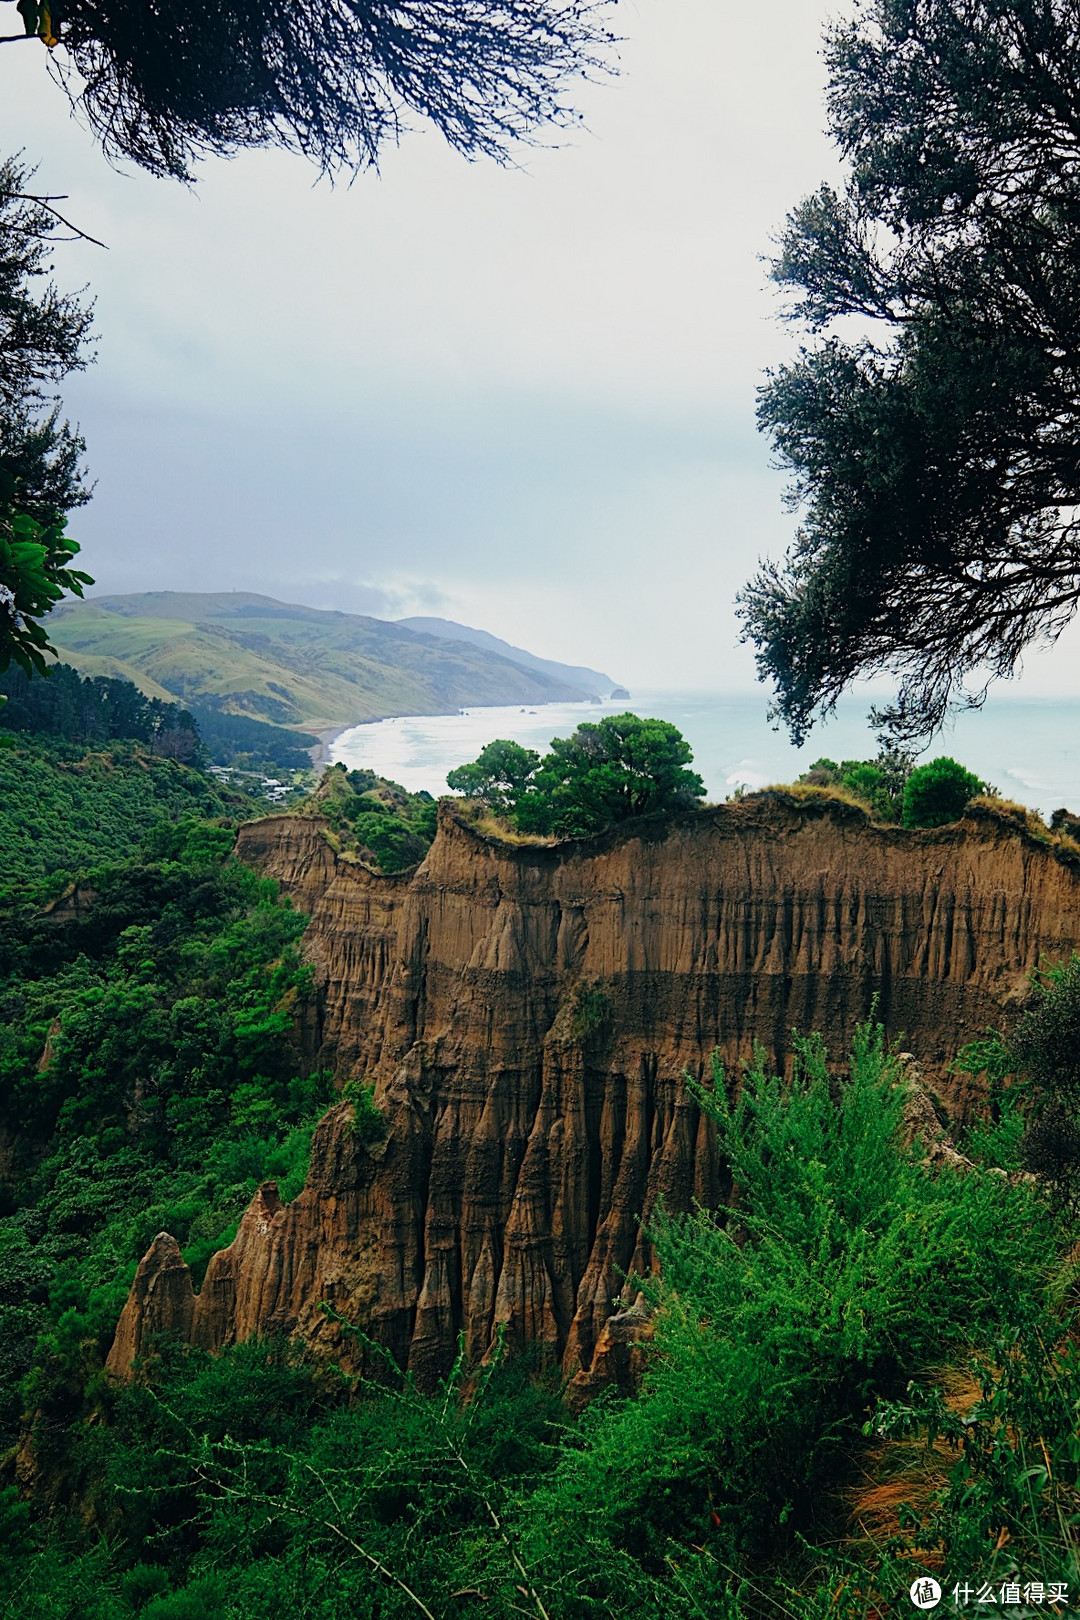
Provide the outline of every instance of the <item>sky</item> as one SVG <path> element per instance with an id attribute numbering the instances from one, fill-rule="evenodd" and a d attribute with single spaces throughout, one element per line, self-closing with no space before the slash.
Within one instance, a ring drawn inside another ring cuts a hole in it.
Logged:
<path id="1" fill-rule="evenodd" d="M 70 217 L 108 248 L 77 242 L 57 249 L 57 281 L 96 296 L 97 364 L 64 385 L 65 408 L 86 434 L 96 495 L 71 523 L 98 591 L 254 589 L 292 601 L 392 617 L 428 612 L 478 626 L 542 655 L 600 668 L 632 687 L 721 690 L 753 685 L 753 657 L 739 642 L 732 598 L 763 556 L 783 553 L 796 521 L 782 502 L 784 479 L 754 427 L 755 392 L 763 373 L 796 350 L 762 260 L 791 206 L 838 169 L 823 130 L 821 30 L 830 9 L 814 0 L 621 0 L 619 75 L 579 90 L 587 129 L 517 154 L 515 167 L 467 162 L 419 126 L 354 183 L 331 186 L 300 158 L 271 150 L 202 163 L 194 188 L 110 167 L 47 74 L 47 53 L 33 41 L 0 50 L 0 136 L 38 165 L 38 187 L 67 195 Z M 1057 690 L 1080 669 L 1080 631 L 1050 654 L 1031 657 L 1021 691 Z"/>

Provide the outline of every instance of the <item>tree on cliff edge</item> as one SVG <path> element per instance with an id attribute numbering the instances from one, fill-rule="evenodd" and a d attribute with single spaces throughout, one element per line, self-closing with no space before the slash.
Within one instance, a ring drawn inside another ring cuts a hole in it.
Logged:
<path id="1" fill-rule="evenodd" d="M 301 152 L 326 170 L 372 166 L 385 142 L 396 140 L 410 113 L 434 124 L 454 148 L 467 155 L 505 159 L 509 145 L 545 125 L 564 126 L 576 120 L 565 91 L 571 78 L 598 70 L 612 37 L 599 23 L 610 0 L 245 0 L 173 0 L 153 7 L 142 0 L 20 0 L 6 11 L 17 29 L 4 35 L 5 44 L 38 37 L 53 52 L 64 83 L 70 66 L 78 76 L 71 96 L 111 158 L 129 158 L 151 172 L 186 179 L 194 158 L 272 144 Z"/>
<path id="2" fill-rule="evenodd" d="M 690 746 L 673 724 L 628 713 L 606 717 L 597 723 L 583 722 L 569 738 L 555 738 L 543 759 L 513 742 L 500 741 L 487 745 L 476 761 L 448 773 L 448 785 L 511 817 L 522 831 L 583 837 L 629 817 L 687 808 L 705 795 L 702 778 L 688 768 L 694 758 Z"/>
<path id="3" fill-rule="evenodd" d="M 741 608 L 762 676 L 775 684 L 775 711 L 798 741 L 857 676 L 888 670 L 901 678 L 897 702 L 876 716 L 899 738 L 925 736 L 955 701 L 981 702 L 988 678 L 1013 674 L 1026 645 L 1058 636 L 1080 602 L 1080 8 L 1076 0 L 866 0 L 854 22 L 837 25 L 827 37 L 831 131 L 849 166 L 842 190 L 824 186 L 790 215 L 771 274 L 792 296 L 790 313 L 819 340 L 770 377 L 760 396 L 759 421 L 793 475 L 792 498 L 805 516 L 784 564 L 766 564 L 741 594 Z"/>

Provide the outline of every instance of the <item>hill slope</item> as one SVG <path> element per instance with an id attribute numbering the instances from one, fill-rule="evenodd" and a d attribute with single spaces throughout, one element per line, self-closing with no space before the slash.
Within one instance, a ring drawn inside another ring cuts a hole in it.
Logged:
<path id="1" fill-rule="evenodd" d="M 273 723 L 319 729 L 401 714 L 445 713 L 463 706 L 578 700 L 593 693 L 538 669 L 528 669 L 495 651 L 460 640 L 443 639 L 371 617 L 307 608 L 252 593 L 154 593 L 97 597 L 61 606 L 51 616 L 50 628 L 60 659 L 81 669 L 122 674 L 145 690 L 165 691 L 186 701 L 202 698 Z"/>
<path id="2" fill-rule="evenodd" d="M 587 696 L 600 698 L 608 696 L 617 685 L 607 674 L 582 666 L 568 666 L 552 660 L 542 658 L 516 647 L 489 633 L 437 617 L 413 616 L 396 621 L 411 630 L 450 640 L 463 641 L 498 654 L 526 669 L 538 672 L 582 689 Z"/>

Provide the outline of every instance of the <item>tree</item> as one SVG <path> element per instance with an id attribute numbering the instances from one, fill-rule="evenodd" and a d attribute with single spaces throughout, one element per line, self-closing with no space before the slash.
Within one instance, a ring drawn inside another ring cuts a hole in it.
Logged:
<path id="1" fill-rule="evenodd" d="M 540 754 L 511 740 L 499 739 L 486 745 L 476 760 L 447 772 L 446 781 L 451 790 L 480 801 L 501 812 L 513 812 L 526 793 L 540 764 Z"/>
<path id="2" fill-rule="evenodd" d="M 913 768 L 911 753 L 893 745 L 885 745 L 874 760 L 861 761 L 847 760 L 839 764 L 826 758 L 818 759 L 799 778 L 800 782 L 823 787 L 842 785 L 862 798 L 874 815 L 885 821 L 898 821 L 901 817 L 904 792 Z"/>
<path id="3" fill-rule="evenodd" d="M 701 777 L 688 769 L 694 755 L 675 725 L 656 719 L 644 719 L 629 713 L 581 724 L 570 738 L 554 739 L 535 776 L 532 788 L 516 803 L 516 821 L 523 830 L 583 836 L 630 817 L 686 809 L 705 794 Z"/>
<path id="4" fill-rule="evenodd" d="M 741 594 L 741 610 L 762 676 L 775 683 L 775 711 L 798 741 L 856 676 L 889 670 L 901 679 L 897 701 L 874 717 L 897 737 L 915 739 L 935 729 L 952 703 L 981 703 L 989 679 L 1014 673 L 1026 645 L 1055 638 L 1076 611 L 1080 590 L 1080 6 L 1067 0 L 866 0 L 855 21 L 836 26 L 827 37 L 831 131 L 849 167 L 842 190 L 824 186 L 790 215 L 771 274 L 793 294 L 790 314 L 819 339 L 769 378 L 760 396 L 759 421 L 793 475 L 792 502 L 805 508 L 802 525 L 784 564 L 765 566 Z"/>
<path id="5" fill-rule="evenodd" d="M 983 781 L 954 760 L 943 756 L 911 771 L 903 791 L 902 822 L 907 827 L 933 828 L 959 820 L 969 799 L 987 790 Z"/>
<path id="6" fill-rule="evenodd" d="M 15 159 L 0 163 L 0 671 L 14 661 L 27 672 L 45 669 L 48 638 L 39 621 L 67 590 L 80 594 L 89 577 L 71 567 L 79 547 L 65 532 L 66 513 L 89 499 L 81 466 L 84 444 L 77 432 L 60 420 L 52 386 L 86 364 L 91 312 L 76 296 L 61 293 L 47 280 L 50 249 L 61 223 L 56 215 L 27 190 L 32 174 Z"/>
<path id="7" fill-rule="evenodd" d="M 409 112 L 431 121 L 457 151 L 506 161 L 508 145 L 546 124 L 565 126 L 575 117 L 563 94 L 569 78 L 598 69 L 611 37 L 597 21 L 608 0 L 321 0 L 232 0 L 224 5 L 188 0 L 148 8 L 141 0 L 56 0 L 50 5 L 18 0 L 24 33 L 6 36 L 8 43 L 36 35 L 76 71 L 78 89 L 68 91 L 111 158 L 129 158 L 152 172 L 187 180 L 196 157 L 276 144 L 305 154 L 326 170 L 375 165 L 382 145 L 399 137 Z"/>

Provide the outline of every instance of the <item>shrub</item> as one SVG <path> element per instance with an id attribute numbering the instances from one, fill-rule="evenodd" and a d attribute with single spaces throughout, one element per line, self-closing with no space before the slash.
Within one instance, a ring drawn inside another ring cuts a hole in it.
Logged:
<path id="1" fill-rule="evenodd" d="M 985 783 L 953 759 L 943 756 L 912 771 L 903 790 L 902 825 L 914 828 L 933 828 L 959 820 L 968 801 L 985 791 Z"/>
<path id="2" fill-rule="evenodd" d="M 388 1129 L 386 1119 L 374 1101 L 375 1084 L 369 1080 L 351 1079 L 342 1086 L 342 1098 L 353 1105 L 353 1116 L 350 1129 L 364 1146 L 373 1146 L 385 1140 Z"/>
<path id="3" fill-rule="evenodd" d="M 643 1391 L 638 1398 L 587 1423 L 580 1447 L 563 1455 L 554 1478 L 532 1498 L 519 1533 L 550 1589 L 574 1594 L 565 1612 L 734 1614 L 724 1572 L 744 1570 L 754 1580 L 800 1535 L 828 1542 L 836 1532 L 830 1506 L 849 1469 L 869 1402 L 899 1394 L 926 1362 L 999 1330 L 1003 1309 L 1029 1320 L 1041 1310 L 1040 1270 L 1052 1249 L 1053 1223 L 1029 1189 L 943 1167 L 934 1175 L 899 1145 L 903 1093 L 878 1029 L 863 1028 L 856 1039 L 849 1079 L 833 1083 L 820 1041 L 798 1042 L 796 1075 L 790 1085 L 754 1066 L 732 1104 L 719 1069 L 713 1093 L 699 1093 L 739 1192 L 736 1211 L 653 1220 L 662 1281 L 645 1285 L 659 1306 Z M 652 1582 L 651 1602 L 631 1611 L 626 1593 Z"/>

